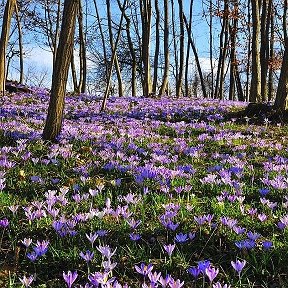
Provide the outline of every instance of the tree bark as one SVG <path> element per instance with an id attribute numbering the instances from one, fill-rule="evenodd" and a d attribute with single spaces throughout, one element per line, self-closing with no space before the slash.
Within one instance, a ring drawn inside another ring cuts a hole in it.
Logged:
<path id="1" fill-rule="evenodd" d="M 252 39 L 252 69 L 251 84 L 249 100 L 251 102 L 257 102 L 261 101 L 261 75 L 260 50 L 260 42 L 259 44 L 260 36 L 260 23 L 259 0 L 254 0 L 251 2 L 252 6 L 252 22 L 253 26 Z"/>
<path id="2" fill-rule="evenodd" d="M 2 29 L 0 41 L 0 94 L 4 94 L 5 89 L 6 73 L 6 60 L 5 62 L 6 54 L 6 50 L 9 38 L 9 34 L 11 23 L 11 19 L 16 6 L 16 0 L 7 0 L 5 7 L 5 9 L 3 19 Z"/>
<path id="3" fill-rule="evenodd" d="M 114 41 L 113 38 L 112 24 L 111 13 L 110 0 L 106 0 L 107 14 L 108 26 L 110 43 L 111 47 L 111 51 L 114 51 L 115 47 Z M 117 54 L 116 52 L 115 59 L 115 66 L 118 84 L 118 91 L 119 97 L 122 97 L 123 95 L 123 84 L 121 72 Z M 121 28 L 122 27 L 118 28 L 121 29 Z"/>
<path id="4" fill-rule="evenodd" d="M 63 15 L 60 36 L 58 49 L 57 49 L 55 65 L 53 68 L 52 83 L 50 99 L 47 117 L 43 133 L 43 139 L 53 141 L 55 141 L 61 132 L 63 117 L 65 97 L 69 66 L 71 62 L 71 54 L 72 56 L 74 38 L 76 17 L 79 6 L 79 0 L 65 0 L 64 5 Z"/>
<path id="5" fill-rule="evenodd" d="M 100 33 L 102 46 L 103 52 L 104 63 L 105 71 L 106 81 L 108 81 L 108 64 L 107 51 L 105 42 L 105 38 L 104 33 L 102 28 L 102 24 L 101 22 L 99 13 L 97 4 L 97 0 L 92 1 L 94 2 L 95 9 L 97 21 Z"/>
<path id="6" fill-rule="evenodd" d="M 215 98 L 219 99 L 223 99 L 223 89 L 225 78 L 225 64 L 227 53 L 228 39 L 229 19 L 228 20 L 229 13 L 229 9 L 228 0 L 224 0 L 224 8 L 223 21 L 220 36 L 220 50 L 218 62 L 217 73 L 216 77 L 215 94 Z"/>
<path id="7" fill-rule="evenodd" d="M 210 60 L 211 78 L 211 92 L 210 97 L 213 98 L 214 94 L 214 68 L 213 49 L 213 1 L 211 0 L 209 2 L 209 41 L 210 39 L 209 46 L 209 56 Z"/>
<path id="8" fill-rule="evenodd" d="M 183 10 L 183 5 L 182 0 L 178 0 L 179 8 L 179 15 L 180 33 L 180 56 L 179 63 L 179 74 L 177 75 L 176 90 L 176 97 L 180 97 L 182 94 L 182 86 L 184 67 L 184 29 Z"/>
<path id="9" fill-rule="evenodd" d="M 86 48 L 86 44 L 84 32 L 83 23 L 83 10 L 82 5 L 80 0 L 78 16 L 79 34 L 79 40 L 80 48 L 79 53 L 80 63 L 80 67 L 79 86 L 79 92 L 81 93 L 85 93 L 86 91 L 87 68 Z"/>
<path id="10" fill-rule="evenodd" d="M 282 27 L 283 25 L 284 37 L 284 44 L 285 46 L 283 58 L 280 75 L 275 99 L 274 106 L 275 109 L 281 111 L 288 109 L 288 56 L 288 41 L 287 26 L 286 19 L 288 7 L 288 1 L 286 0 L 284 2 L 283 20 Z"/>
<path id="11" fill-rule="evenodd" d="M 193 52 L 199 76 L 201 84 L 202 93 L 204 98 L 207 98 L 208 95 L 207 95 L 204 78 L 203 75 L 199 59 L 196 47 L 191 35 L 191 29 L 189 29 L 189 25 L 187 20 L 184 14 L 183 13 L 183 18 L 186 28 L 188 35 L 188 40 Z"/>
<path id="12" fill-rule="evenodd" d="M 190 54 L 190 50 L 191 46 L 189 45 L 187 45 L 186 56 L 185 73 L 185 96 L 187 97 L 192 95 L 189 94 L 191 94 L 189 90 L 189 82 L 188 75 L 189 77 L 189 72 L 190 64 L 189 66 Z M 192 28 L 192 19 L 193 5 L 194 1 L 192 0 L 190 1 L 189 18 L 189 29 L 191 32 Z"/>
<path id="13" fill-rule="evenodd" d="M 262 102 L 266 102 L 268 98 L 268 91 L 267 78 L 269 59 L 269 30 L 271 18 L 272 8 L 272 0 L 262 0 L 262 4 L 261 25 L 261 43 L 260 52 L 261 74 L 261 90 Z"/>
<path id="14" fill-rule="evenodd" d="M 117 35 L 117 36 L 112 53 L 111 65 L 110 69 L 106 86 L 105 92 L 100 110 L 100 112 L 104 111 L 106 108 L 109 90 L 110 90 L 110 86 L 112 75 L 113 68 L 115 60 L 116 60 L 116 56 L 118 43 L 120 39 L 121 32 L 124 15 L 126 7 L 127 0 L 124 0 L 123 8 L 121 12 L 121 16 L 119 25 L 119 29 Z"/>
<path id="15" fill-rule="evenodd" d="M 159 55 L 160 49 L 160 16 L 159 5 L 158 0 L 155 0 L 155 4 L 154 2 L 156 16 L 155 23 L 155 28 L 156 32 L 155 39 L 155 44 L 154 63 L 154 67 L 153 83 L 152 92 L 155 96 L 157 92 L 158 74 Z"/>
<path id="16" fill-rule="evenodd" d="M 273 96 L 274 90 L 274 84 L 273 67 L 271 62 L 273 61 L 275 56 L 274 49 L 275 36 L 274 13 L 274 8 L 273 1 L 270 2 L 272 2 L 271 13 L 271 18 L 270 25 L 269 30 L 270 28 L 269 51 L 269 57 L 270 65 L 268 65 L 269 72 L 268 79 L 268 101 L 271 101 Z M 286 2 L 286 6 L 287 4 L 287 0 L 285 0 Z"/>
<path id="17" fill-rule="evenodd" d="M 124 5 L 122 7 L 120 0 L 117 0 L 117 1 L 119 8 L 123 14 L 124 17 L 126 22 L 125 28 L 130 54 L 132 60 L 132 64 L 131 79 L 132 96 L 136 96 L 137 92 L 137 84 L 136 80 L 137 70 L 137 62 L 135 50 L 132 39 L 130 30 L 131 22 L 130 17 L 126 14 Z"/>
<path id="18" fill-rule="evenodd" d="M 159 93 L 160 96 L 164 95 L 165 93 L 168 94 L 167 92 L 169 75 L 169 30 L 169 5 L 168 0 L 164 0 L 164 70 L 162 84 Z"/>
<path id="19" fill-rule="evenodd" d="M 23 56 L 24 58 L 23 51 L 23 41 L 22 28 L 20 16 L 17 2 L 16 3 L 15 8 L 17 25 L 18 33 L 19 52 L 19 75 L 19 83 L 22 84 L 23 84 L 24 78 L 24 61 Z"/>
<path id="20" fill-rule="evenodd" d="M 152 11 L 151 0 L 140 0 L 140 4 L 142 24 L 142 58 L 144 71 L 143 84 L 143 94 L 146 96 L 150 96 L 151 94 L 152 87 L 151 82 L 150 53 L 150 48 L 151 42 L 150 44 L 151 32 L 151 19 Z"/>

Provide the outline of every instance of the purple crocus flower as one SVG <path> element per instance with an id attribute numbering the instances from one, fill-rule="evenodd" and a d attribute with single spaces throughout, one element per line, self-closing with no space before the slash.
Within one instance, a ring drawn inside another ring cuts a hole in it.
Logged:
<path id="1" fill-rule="evenodd" d="M 160 278 L 161 274 L 161 272 L 157 273 L 156 270 L 154 273 L 150 272 L 149 274 L 148 272 L 148 277 L 151 282 L 152 283 L 156 284 Z"/>
<path id="2" fill-rule="evenodd" d="M 264 241 L 262 242 L 263 248 L 264 250 L 268 250 L 272 247 L 273 243 L 270 241 Z"/>
<path id="3" fill-rule="evenodd" d="M 103 237 L 107 236 L 108 232 L 107 230 L 97 230 L 96 232 L 99 237 Z"/>
<path id="4" fill-rule="evenodd" d="M 172 288 L 181 288 L 184 284 L 184 280 L 182 283 L 179 279 L 175 280 L 173 278 L 173 280 L 169 282 L 169 287 Z"/>
<path id="5" fill-rule="evenodd" d="M 153 265 L 151 263 L 147 265 L 145 263 L 141 263 L 140 266 L 135 265 L 134 267 L 136 271 L 140 274 L 144 276 L 148 275 L 153 269 Z"/>
<path id="6" fill-rule="evenodd" d="M 190 274 L 196 279 L 197 279 L 201 272 L 201 270 L 197 267 L 193 266 L 189 268 L 187 269 L 189 270 L 187 270 L 189 274 Z"/>
<path id="7" fill-rule="evenodd" d="M 69 288 L 71 288 L 73 283 L 74 283 L 76 279 L 78 276 L 77 271 L 72 272 L 70 271 L 69 270 L 67 274 L 64 273 L 66 272 L 63 272 L 63 276 L 64 280 L 66 283 L 68 287 Z"/>
<path id="8" fill-rule="evenodd" d="M 267 215 L 263 213 L 262 214 L 258 214 L 257 216 L 260 221 L 263 222 L 267 220 Z"/>
<path id="9" fill-rule="evenodd" d="M 141 235 L 137 233 L 130 233 L 129 236 L 130 240 L 135 241 L 139 241 L 141 239 Z"/>
<path id="10" fill-rule="evenodd" d="M 42 240 L 44 241 L 40 242 L 42 241 L 37 241 L 36 246 L 35 244 L 34 250 L 37 255 L 37 256 L 41 256 L 45 254 L 48 250 L 49 241 Z"/>
<path id="11" fill-rule="evenodd" d="M 87 263 L 89 262 L 93 259 L 94 255 L 94 253 L 88 250 L 87 250 L 85 254 L 82 252 L 80 252 L 79 256 L 80 254 L 80 258 L 81 256 Z"/>
<path id="12" fill-rule="evenodd" d="M 102 265 L 104 269 L 106 273 L 107 271 L 107 273 L 112 270 L 117 266 L 117 262 L 113 263 L 109 260 L 108 261 L 104 261 L 103 260 Z"/>
<path id="13" fill-rule="evenodd" d="M 168 273 L 164 279 L 161 275 L 158 281 L 158 282 L 161 284 L 162 288 L 168 287 L 169 283 L 170 283 L 172 278 L 171 277 Z"/>
<path id="14" fill-rule="evenodd" d="M 259 193 L 260 193 L 262 197 L 264 197 L 271 191 L 267 188 L 261 188 L 260 190 L 259 188 Z"/>
<path id="15" fill-rule="evenodd" d="M 97 249 L 102 255 L 103 256 L 107 257 L 107 259 L 110 259 L 115 253 L 117 249 L 117 248 L 112 252 L 110 247 L 108 245 L 106 246 L 100 246 L 96 247 Z"/>
<path id="16" fill-rule="evenodd" d="M 34 276 L 32 275 L 28 277 L 24 276 L 23 278 L 19 278 L 20 282 L 26 287 L 29 287 L 33 281 L 34 280 Z"/>
<path id="17" fill-rule="evenodd" d="M 9 220 L 5 218 L 3 219 L 1 219 L 0 222 L 0 227 L 5 228 L 9 226 Z"/>
<path id="18" fill-rule="evenodd" d="M 26 255 L 29 260 L 33 262 L 37 260 L 38 256 L 36 252 L 30 252 L 32 253 L 27 253 Z"/>
<path id="19" fill-rule="evenodd" d="M 89 234 L 85 234 L 87 238 L 92 245 L 92 248 L 95 241 L 98 237 L 98 234 L 96 233 L 92 233 L 92 232 L 88 235 Z"/>
<path id="20" fill-rule="evenodd" d="M 210 266 L 206 268 L 205 271 L 206 274 L 210 281 L 211 282 L 215 279 L 219 272 L 219 269 L 211 266 Z"/>
<path id="21" fill-rule="evenodd" d="M 175 244 L 169 244 L 167 245 L 163 245 L 163 247 L 169 256 L 170 258 L 175 248 Z"/>
<path id="22" fill-rule="evenodd" d="M 192 240 L 196 237 L 196 233 L 195 232 L 191 233 L 193 232 L 189 232 L 188 235 L 189 239 Z"/>
<path id="23" fill-rule="evenodd" d="M 208 268 L 210 265 L 210 261 L 208 260 L 204 260 L 199 262 L 198 263 L 198 268 L 204 275 L 206 268 Z"/>
<path id="24" fill-rule="evenodd" d="M 241 272 L 246 264 L 246 260 L 243 260 L 242 262 L 238 260 L 235 262 L 231 261 L 231 264 L 235 271 L 240 275 Z"/>
<path id="25" fill-rule="evenodd" d="M 31 245 L 32 241 L 32 239 L 28 238 L 23 238 L 25 239 L 21 240 L 21 243 L 27 248 Z"/>
<path id="26" fill-rule="evenodd" d="M 255 241 L 261 236 L 259 233 L 254 233 L 250 231 L 247 233 L 247 237 L 252 240 Z"/>
<path id="27" fill-rule="evenodd" d="M 176 234 L 175 239 L 176 242 L 181 243 L 185 243 L 189 239 L 187 234 L 183 234 L 182 232 L 178 234 Z"/>

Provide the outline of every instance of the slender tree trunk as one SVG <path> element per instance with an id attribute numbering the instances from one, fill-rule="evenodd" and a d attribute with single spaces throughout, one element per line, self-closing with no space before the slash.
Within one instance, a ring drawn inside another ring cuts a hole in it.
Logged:
<path id="1" fill-rule="evenodd" d="M 175 84 L 177 84 L 178 77 L 179 71 L 179 67 L 178 50 L 176 38 L 176 32 L 175 21 L 176 23 L 175 16 L 175 9 L 174 0 L 171 0 L 171 5 L 172 27 L 172 35 L 173 41 L 174 57 L 174 61 L 175 69 L 173 69 L 173 70 L 175 77 Z"/>
<path id="2" fill-rule="evenodd" d="M 155 96 L 157 92 L 158 74 L 159 55 L 160 49 L 160 16 L 159 5 L 158 0 L 155 0 L 154 7 L 155 5 L 155 11 L 156 15 L 155 26 L 156 33 L 155 38 L 155 47 L 154 62 L 154 66 L 153 85 L 152 92 Z"/>
<path id="3" fill-rule="evenodd" d="M 9 34 L 11 23 L 11 19 L 16 6 L 16 0 L 7 0 L 5 7 L 5 9 L 3 19 L 2 29 L 0 41 L 0 94 L 4 94 L 5 89 L 6 71 L 5 63 L 6 53 L 6 49 L 8 42 L 9 38 Z"/>
<path id="4" fill-rule="evenodd" d="M 211 92 L 210 97 L 212 98 L 214 95 L 214 68 L 213 49 L 213 11 L 213 1 L 211 0 L 209 2 L 209 41 L 210 39 L 209 46 L 209 56 L 210 60 L 211 78 Z"/>
<path id="5" fill-rule="evenodd" d="M 102 46 L 103 51 L 104 63 L 105 71 L 106 81 L 108 81 L 108 64 L 107 51 L 105 41 L 105 37 L 103 32 L 102 25 L 99 13 L 97 4 L 97 0 L 94 0 L 94 8 L 95 6 L 96 17 L 100 33 Z"/>
<path id="6" fill-rule="evenodd" d="M 192 38 L 191 32 L 191 28 L 189 31 L 189 25 L 187 20 L 184 14 L 183 13 L 183 18 L 186 28 L 187 31 L 189 44 L 190 44 L 193 52 L 197 68 L 201 84 L 202 92 L 204 98 L 207 98 L 208 95 L 207 95 L 204 78 L 203 75 L 199 59 L 196 47 Z"/>
<path id="7" fill-rule="evenodd" d="M 113 51 L 115 50 L 115 46 L 113 38 L 112 24 L 111 13 L 110 0 L 106 0 L 108 26 L 110 43 L 111 47 L 111 51 Z M 116 52 L 115 59 L 115 66 L 118 84 L 118 91 L 119 97 L 122 97 L 123 95 L 123 84 L 121 72 L 117 54 Z M 121 29 L 120 27 L 119 29 Z"/>
<path id="8" fill-rule="evenodd" d="M 275 34 L 274 19 L 274 11 L 273 13 L 274 8 L 273 1 L 270 2 L 272 2 L 271 11 L 270 31 L 270 36 L 269 43 L 270 41 L 269 50 L 269 57 L 270 65 L 268 65 L 269 69 L 268 82 L 268 101 L 271 101 L 273 96 L 274 90 L 273 68 L 273 66 L 271 65 L 275 56 L 274 49 Z M 288 1 L 286 0 L 286 5 Z"/>
<path id="9" fill-rule="evenodd" d="M 53 68 L 52 84 L 51 91 L 48 113 L 43 133 L 43 139 L 48 140 L 55 141 L 59 135 L 62 127 L 63 116 L 65 97 L 69 66 L 71 59 L 73 48 L 74 37 L 77 12 L 79 8 L 79 0 L 65 0 L 64 5 L 63 15 L 60 36 L 59 45 L 57 51 L 55 64 Z"/>
<path id="10" fill-rule="evenodd" d="M 190 54 L 190 45 L 187 45 L 186 57 L 185 72 L 185 96 L 191 96 L 189 90 L 189 82 L 188 75 L 189 77 L 189 72 L 190 64 L 189 66 Z M 190 1 L 189 18 L 189 29 L 191 32 L 192 28 L 192 22 L 193 4 L 193 0 Z"/>
<path id="11" fill-rule="evenodd" d="M 248 102 L 249 98 L 250 84 L 251 64 L 251 59 L 252 51 L 251 47 L 252 45 L 251 28 L 250 23 L 251 25 L 251 0 L 248 0 L 247 11 L 248 15 L 247 23 L 248 21 L 248 39 L 247 49 L 248 51 L 247 56 L 247 60 L 246 79 L 246 85 L 245 94 L 245 98 Z"/>
<path id="12" fill-rule="evenodd" d="M 19 73 L 19 83 L 22 84 L 23 84 L 24 78 L 24 61 L 23 56 L 24 58 L 23 51 L 23 40 L 21 20 L 20 18 L 18 6 L 17 1 L 15 7 L 17 25 L 18 33 L 19 52 Z"/>
<path id="13" fill-rule="evenodd" d="M 57 49 L 59 41 L 60 34 L 61 22 L 61 0 L 58 0 L 57 3 L 57 16 L 56 20 L 55 35 L 54 53 L 55 55 L 56 56 Z"/>
<path id="14" fill-rule="evenodd" d="M 262 102 L 266 102 L 268 98 L 268 94 L 267 75 L 268 71 L 269 53 L 269 30 L 271 18 L 271 9 L 272 1 L 270 0 L 262 0 L 262 4 L 261 25 L 261 43 L 260 52 L 261 74 L 261 90 Z"/>
<path id="15" fill-rule="evenodd" d="M 116 59 L 117 48 L 121 33 L 122 25 L 124 17 L 125 10 L 126 8 L 127 0 L 124 0 L 123 7 L 120 20 L 118 34 L 117 32 L 117 37 L 115 43 L 113 51 L 112 49 L 112 54 L 111 65 L 108 77 L 108 82 L 107 80 L 106 88 L 102 103 L 100 110 L 100 112 L 104 111 L 106 108 L 109 90 L 110 90 L 110 85 L 112 74 L 114 63 Z"/>
<path id="16" fill-rule="evenodd" d="M 84 93 L 86 92 L 86 87 L 87 71 L 87 67 L 86 48 L 85 37 L 84 33 L 83 22 L 83 10 L 81 0 L 80 1 L 80 3 L 78 15 L 79 35 L 80 49 L 79 55 L 80 61 L 80 71 L 79 88 L 79 92 Z"/>
<path id="17" fill-rule="evenodd" d="M 176 96 L 179 97 L 182 95 L 182 86 L 184 67 L 184 29 L 183 10 L 183 5 L 182 0 L 178 0 L 179 8 L 180 34 L 180 54 L 179 73 L 177 78 L 176 89 Z"/>
<path id="18" fill-rule="evenodd" d="M 144 75 L 143 92 L 145 96 L 149 96 L 151 95 L 152 85 L 151 79 L 150 56 L 150 48 L 151 42 L 150 44 L 151 30 L 151 19 L 152 11 L 151 0 L 140 0 L 141 8 L 140 6 L 141 11 L 142 27 L 142 59 L 143 61 Z"/>
<path id="19" fill-rule="evenodd" d="M 288 56 L 288 42 L 287 25 L 287 21 L 286 21 L 288 6 L 288 1 L 286 0 L 284 2 L 283 20 L 282 27 L 283 25 L 284 37 L 284 44 L 285 46 L 283 58 L 280 75 L 277 89 L 276 96 L 274 104 L 274 108 L 281 111 L 288 109 Z"/>
<path id="20" fill-rule="evenodd" d="M 223 86 L 225 79 L 224 80 L 225 72 L 225 62 L 227 54 L 228 38 L 228 29 L 229 25 L 228 21 L 228 15 L 229 11 L 228 0 L 224 0 L 224 10 L 223 21 L 221 30 L 220 35 L 220 50 L 218 62 L 217 73 L 216 77 L 215 94 L 214 98 L 223 99 Z"/>
<path id="21" fill-rule="evenodd" d="M 164 0 L 164 59 L 164 70 L 162 84 L 159 93 L 160 97 L 161 96 L 165 94 L 169 94 L 167 92 L 168 88 L 169 70 L 169 56 L 170 52 L 169 51 L 169 5 L 168 0 Z"/>
<path id="22" fill-rule="evenodd" d="M 261 101 L 261 75 L 260 52 L 260 42 L 259 44 L 260 36 L 260 23 L 259 0 L 254 0 L 256 1 L 252 1 L 252 21 L 253 25 L 252 44 L 252 71 L 251 84 L 249 101 L 252 102 L 257 102 Z"/>
<path id="23" fill-rule="evenodd" d="M 229 94 L 229 100 L 235 100 L 235 96 L 236 76 L 236 67 L 238 66 L 236 54 L 236 35 L 238 27 L 238 2 L 236 1 L 234 5 L 234 16 L 232 20 L 233 24 L 230 28 L 230 55 L 230 75 Z"/>
<path id="24" fill-rule="evenodd" d="M 126 22 L 125 29 L 126 32 L 129 49 L 132 62 L 131 80 L 132 96 L 136 96 L 137 92 L 137 84 L 136 80 L 137 70 L 137 62 L 136 55 L 133 43 L 131 36 L 130 28 L 131 24 L 131 20 L 129 16 L 127 15 L 125 11 L 125 7 L 121 4 L 120 0 L 117 0 L 117 1 L 119 8 L 123 14 L 124 17 Z"/>
<path id="25" fill-rule="evenodd" d="M 73 84 L 73 89 L 74 93 L 78 94 L 80 91 L 79 92 L 79 87 L 78 83 L 76 70 L 75 63 L 74 53 L 74 49 L 72 50 L 71 61 L 71 72 Z"/>

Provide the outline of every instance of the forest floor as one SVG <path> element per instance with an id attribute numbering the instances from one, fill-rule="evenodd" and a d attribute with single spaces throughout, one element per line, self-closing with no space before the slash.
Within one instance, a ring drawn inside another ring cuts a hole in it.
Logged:
<path id="1" fill-rule="evenodd" d="M 57 143 L 47 143 L 40 139 L 47 111 L 49 97 L 45 91 L 38 90 L 33 94 L 17 93 L 5 95 L 0 108 L 0 283 L 3 287 L 92 287 L 266 287 L 288 287 L 287 264 L 288 260 L 288 127 L 283 120 L 275 121 L 262 112 L 250 117 L 242 113 L 247 105 L 239 102 L 182 98 L 178 99 L 120 98 L 110 98 L 105 112 L 99 113 L 101 103 L 99 98 L 86 95 L 67 96 L 62 132 Z"/>

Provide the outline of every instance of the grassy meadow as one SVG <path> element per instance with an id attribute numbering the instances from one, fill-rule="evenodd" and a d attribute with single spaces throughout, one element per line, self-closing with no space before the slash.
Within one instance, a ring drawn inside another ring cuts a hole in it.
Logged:
<path id="1" fill-rule="evenodd" d="M 106 112 L 99 113 L 101 103 L 98 97 L 67 95 L 62 134 L 56 143 L 47 143 L 40 139 L 46 117 L 49 98 L 45 91 L 37 90 L 33 95 L 19 94 L 6 95 L 0 108 L 0 281 L 1 287 L 162 287 L 211 287 L 215 288 L 242 287 L 288 287 L 288 126 L 282 123 L 272 124 L 263 116 L 263 125 L 253 125 L 253 119 L 226 119 L 227 112 L 243 109 L 245 104 L 238 102 L 182 98 L 178 99 L 110 98 Z"/>

